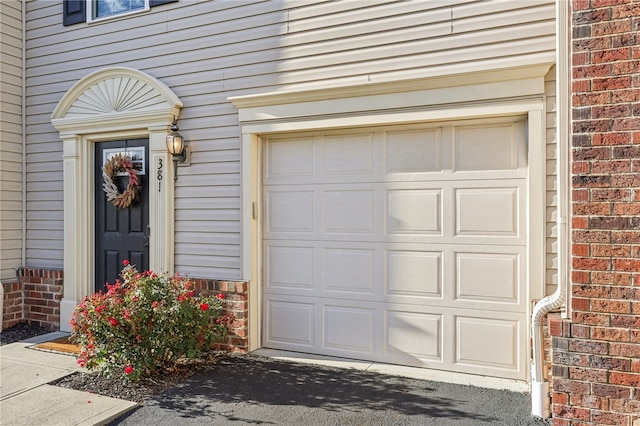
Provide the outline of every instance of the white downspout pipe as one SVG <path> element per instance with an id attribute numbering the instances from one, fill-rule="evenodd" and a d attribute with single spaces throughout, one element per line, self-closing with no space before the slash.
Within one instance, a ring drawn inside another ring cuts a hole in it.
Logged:
<path id="1" fill-rule="evenodd" d="M 566 303 L 569 278 L 569 255 L 570 247 L 569 228 L 567 222 L 567 215 L 569 203 L 569 174 L 568 163 L 569 159 L 570 125 L 569 83 L 570 69 L 569 64 L 570 56 L 570 2 L 566 0 L 556 0 L 556 113 L 557 117 L 556 128 L 557 194 L 558 201 L 557 210 L 557 227 L 558 265 L 557 269 L 558 283 L 556 291 L 551 295 L 543 298 L 535 304 L 532 314 L 532 321 L 533 359 L 531 369 L 531 387 L 532 415 L 547 419 L 550 415 L 549 383 L 544 376 L 543 319 L 549 312 L 563 307 Z"/>

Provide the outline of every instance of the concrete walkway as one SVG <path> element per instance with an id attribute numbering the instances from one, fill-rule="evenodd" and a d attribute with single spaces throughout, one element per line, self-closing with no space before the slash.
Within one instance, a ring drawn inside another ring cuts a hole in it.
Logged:
<path id="1" fill-rule="evenodd" d="M 50 382 L 78 371 L 82 370 L 77 364 L 74 356 L 33 349 L 35 344 L 55 339 L 67 335 L 63 333 L 53 333 L 16 343 L 0 346 L 0 425 L 22 426 L 103 425 L 138 406 L 137 403 L 49 385 Z"/>

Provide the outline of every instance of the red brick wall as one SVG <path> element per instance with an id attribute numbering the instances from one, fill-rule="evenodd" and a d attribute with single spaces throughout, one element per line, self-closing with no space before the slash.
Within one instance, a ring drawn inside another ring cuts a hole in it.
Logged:
<path id="1" fill-rule="evenodd" d="M 229 325 L 229 334 L 227 340 L 216 345 L 217 349 L 232 352 L 239 352 L 244 353 L 248 352 L 248 286 L 247 282 L 224 281 L 200 279 L 193 279 L 195 289 L 201 291 L 206 291 L 213 294 L 222 293 L 227 303 L 227 308 L 223 315 L 230 314 L 233 316 L 233 320 Z"/>
<path id="2" fill-rule="evenodd" d="M 2 330 L 9 328 L 19 323 L 24 321 L 22 283 L 15 281 L 17 282 L 7 282 L 2 284 L 3 288 L 3 301 L 2 324 Z"/>
<path id="3" fill-rule="evenodd" d="M 60 304 L 63 294 L 63 272 L 60 270 L 49 270 L 29 268 L 18 268 L 18 278 L 23 286 L 24 302 L 24 312 L 25 318 L 28 322 L 37 323 L 44 328 L 55 330 L 60 330 Z"/>
<path id="4" fill-rule="evenodd" d="M 17 282 L 4 284 L 3 314 L 2 329 L 8 328 L 20 322 L 35 323 L 46 329 L 55 330 L 60 330 L 60 302 L 62 298 L 63 286 L 63 272 L 59 270 L 51 270 L 32 268 L 17 268 Z"/>
<path id="5" fill-rule="evenodd" d="M 572 110 L 573 120 L 572 149 L 572 237 L 571 318 L 560 326 L 552 327 L 553 367 L 554 376 L 552 405 L 554 425 L 601 425 L 640 426 L 640 103 L 640 2 L 628 0 L 573 0 L 572 29 Z"/>

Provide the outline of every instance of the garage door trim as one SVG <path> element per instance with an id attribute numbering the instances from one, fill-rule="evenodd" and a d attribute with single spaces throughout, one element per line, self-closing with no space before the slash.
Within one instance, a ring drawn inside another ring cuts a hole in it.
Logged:
<path id="1" fill-rule="evenodd" d="M 352 111 L 347 117 L 343 112 L 333 117 L 315 114 L 324 108 L 325 100 L 309 101 L 297 106 L 298 116 L 275 120 L 278 115 L 278 105 L 258 106 L 259 100 L 249 108 L 240 108 L 241 123 L 242 127 L 243 239 L 243 275 L 250 283 L 250 333 L 249 337 L 251 350 L 261 347 L 260 324 L 262 299 L 260 285 L 261 233 L 259 216 L 260 208 L 260 181 L 261 135 L 292 131 L 409 123 L 467 119 L 524 114 L 527 118 L 528 151 L 529 155 L 528 222 L 529 273 L 527 287 L 529 300 L 542 297 L 544 290 L 544 245 L 545 173 L 544 72 L 535 78 L 528 76 L 524 81 L 510 80 L 504 84 L 500 99 L 486 99 L 486 83 L 472 84 L 466 83 L 459 88 L 472 98 L 475 93 L 478 101 L 464 104 L 452 103 L 437 106 L 427 105 L 424 110 L 402 111 L 384 109 L 373 111 L 367 97 L 348 98 L 349 90 L 343 91 L 346 97 L 340 101 L 341 105 L 350 100 Z M 399 104 L 407 92 L 378 95 L 389 99 L 379 105 Z M 419 93 L 425 96 L 425 89 Z M 262 111 L 256 116 L 256 110 Z M 265 120 L 259 120 L 260 114 Z"/>

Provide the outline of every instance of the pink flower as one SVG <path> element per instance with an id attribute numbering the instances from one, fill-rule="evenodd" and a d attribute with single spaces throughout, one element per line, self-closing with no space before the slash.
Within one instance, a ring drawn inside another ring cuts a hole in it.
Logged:
<path id="1" fill-rule="evenodd" d="M 203 311 L 207 311 L 209 308 L 209 304 L 205 303 L 201 303 L 203 304 L 200 304 L 200 309 Z"/>
<path id="2" fill-rule="evenodd" d="M 133 367 L 130 365 L 129 365 L 124 368 L 124 373 L 127 375 L 131 374 L 133 371 Z"/>
<path id="3" fill-rule="evenodd" d="M 226 296 L 222 293 L 219 293 L 216 297 L 219 299 L 224 299 L 225 297 Z"/>
<path id="4" fill-rule="evenodd" d="M 129 260 L 125 259 L 125 261 L 124 259 L 122 263 L 124 266 L 128 266 L 130 264 Z"/>
<path id="5" fill-rule="evenodd" d="M 117 326 L 118 324 L 118 323 L 117 319 L 113 318 L 109 318 L 108 320 L 111 325 L 113 326 Z"/>
<path id="6" fill-rule="evenodd" d="M 159 304 L 158 301 L 153 301 L 151 306 L 153 307 L 151 308 L 155 308 L 154 309 L 158 307 Z"/>
<path id="7" fill-rule="evenodd" d="M 120 282 L 118 281 L 116 281 L 116 283 L 112 285 L 108 284 L 106 285 L 108 290 L 107 293 L 107 295 L 112 296 L 110 295 L 115 295 L 120 287 Z"/>

